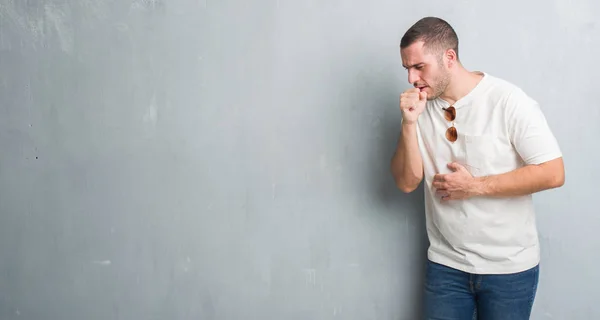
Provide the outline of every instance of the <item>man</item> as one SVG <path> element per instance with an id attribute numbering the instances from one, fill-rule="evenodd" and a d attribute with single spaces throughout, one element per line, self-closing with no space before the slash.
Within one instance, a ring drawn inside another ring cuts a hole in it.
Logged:
<path id="1" fill-rule="evenodd" d="M 399 97 L 402 116 L 401 134 L 391 165 L 391 170 L 398 188 L 405 192 L 413 192 L 424 179 L 426 221 L 429 243 L 425 285 L 425 319 L 509 319 L 514 320 L 529 319 L 537 288 L 540 252 L 532 200 L 532 193 L 562 186 L 565 178 L 561 151 L 538 104 L 515 85 L 486 73 L 466 70 L 459 60 L 457 34 L 445 20 L 427 16 L 415 23 L 405 34 L 400 43 L 402 63 L 408 72 L 408 82 L 414 86 Z"/>

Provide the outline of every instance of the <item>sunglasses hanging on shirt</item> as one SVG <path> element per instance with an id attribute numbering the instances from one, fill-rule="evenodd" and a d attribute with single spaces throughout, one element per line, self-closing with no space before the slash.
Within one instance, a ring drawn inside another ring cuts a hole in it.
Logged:
<path id="1" fill-rule="evenodd" d="M 456 109 L 453 107 L 455 106 L 451 106 L 447 108 L 442 108 L 445 112 L 445 119 L 453 124 L 452 125 L 452 126 L 448 128 L 445 134 L 447 140 L 451 142 L 455 142 L 457 140 L 458 136 L 457 130 L 454 125 L 454 121 L 456 117 Z"/>

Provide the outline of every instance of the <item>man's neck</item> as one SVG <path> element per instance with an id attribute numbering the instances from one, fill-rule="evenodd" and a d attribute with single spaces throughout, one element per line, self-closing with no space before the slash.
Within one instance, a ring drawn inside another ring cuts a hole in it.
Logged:
<path id="1" fill-rule="evenodd" d="M 446 90 L 440 97 L 447 102 L 452 105 L 472 91 L 483 78 L 483 73 L 476 71 L 471 72 L 461 67 L 453 76 Z"/>

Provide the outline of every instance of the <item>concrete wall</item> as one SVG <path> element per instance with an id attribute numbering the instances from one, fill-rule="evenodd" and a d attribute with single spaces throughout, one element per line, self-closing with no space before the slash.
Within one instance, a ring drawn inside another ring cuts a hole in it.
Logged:
<path id="1" fill-rule="evenodd" d="M 431 2 L 366 1 L 214 0 L 0 0 L 0 319 L 103 319 L 417 319 L 419 309 L 421 280 L 427 242 L 424 227 L 422 191 L 406 196 L 395 189 L 388 167 L 399 129 L 398 95 L 408 87 L 406 72 L 402 69 L 397 46 L 403 31 L 423 15 L 438 15 L 452 22 L 460 36 L 462 61 L 472 70 L 483 70 L 518 84 L 539 101 L 564 151 L 568 178 L 564 188 L 540 194 L 535 198 L 544 256 L 533 319 L 598 319 L 599 211 L 597 207 L 600 153 L 600 107 L 598 101 L 599 5 L 593 0 L 576 1 Z"/>

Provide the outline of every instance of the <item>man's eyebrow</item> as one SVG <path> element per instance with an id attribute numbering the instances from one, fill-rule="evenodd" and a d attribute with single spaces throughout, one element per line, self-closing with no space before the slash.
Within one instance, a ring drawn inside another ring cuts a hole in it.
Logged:
<path id="1" fill-rule="evenodd" d="M 407 69 L 418 66 L 424 64 L 424 62 L 420 62 L 409 66 L 407 66 L 403 64 L 403 66 L 406 70 Z"/>

